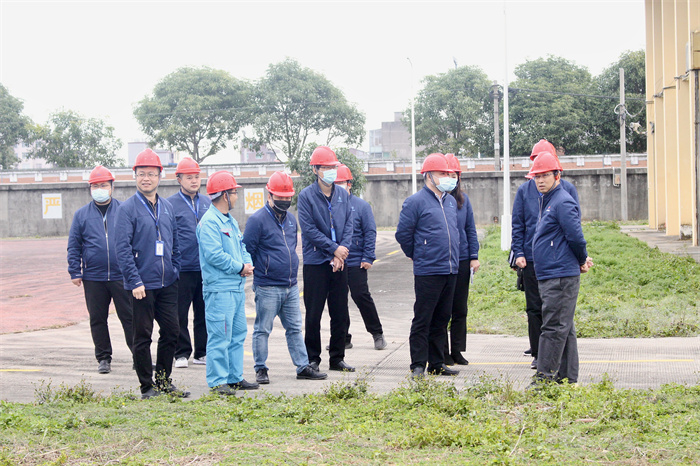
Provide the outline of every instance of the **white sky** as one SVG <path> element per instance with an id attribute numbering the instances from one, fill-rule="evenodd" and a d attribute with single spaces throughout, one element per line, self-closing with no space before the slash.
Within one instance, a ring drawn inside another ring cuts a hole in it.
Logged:
<path id="1" fill-rule="evenodd" d="M 507 13 L 509 74 L 518 63 L 552 54 L 572 60 L 596 74 L 616 60 L 623 51 L 642 49 L 645 45 L 644 0 L 551 1 L 371 2 L 221 1 L 217 2 L 65 1 L 22 1 L 0 0 L 0 80 L 14 97 L 24 100 L 24 112 L 36 122 L 45 123 L 50 113 L 61 108 L 75 110 L 88 117 L 100 117 L 113 126 L 124 144 L 121 154 L 126 160 L 126 142 L 145 139 L 133 115 L 133 107 L 166 75 L 182 66 L 207 66 L 228 71 L 237 78 L 253 81 L 263 77 L 268 65 L 292 56 L 305 66 L 325 74 L 367 117 L 366 130 L 376 129 L 410 104 L 412 71 L 407 56 L 412 60 L 415 92 L 423 76 L 445 72 L 457 65 L 476 65 L 501 84 L 504 80 L 504 3 Z M 213 156 L 206 163 L 224 163 L 223 156 Z M 367 136 L 362 148 L 369 148 Z"/>

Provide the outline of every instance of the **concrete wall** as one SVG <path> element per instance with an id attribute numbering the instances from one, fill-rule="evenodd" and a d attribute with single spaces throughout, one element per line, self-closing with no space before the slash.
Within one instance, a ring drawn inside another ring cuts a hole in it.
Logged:
<path id="1" fill-rule="evenodd" d="M 74 212 L 91 200 L 87 183 L 83 182 L 0 185 L 0 237 L 63 236 L 68 234 Z M 565 178 L 578 188 L 584 220 L 607 220 L 620 219 L 620 188 L 612 186 L 612 174 L 610 169 L 595 170 L 573 170 L 565 172 Z M 411 184 L 409 175 L 398 174 L 394 175 L 369 175 L 364 198 L 372 204 L 378 226 L 393 227 L 397 225 L 400 211 L 403 200 L 410 195 Z M 488 224 L 499 218 L 502 201 L 502 173 L 485 172 L 463 174 L 462 185 L 471 200 L 477 224 Z M 628 169 L 629 219 L 647 219 L 648 212 L 646 168 Z M 243 187 L 233 213 L 241 228 L 245 228 L 245 188 L 263 188 L 269 178 L 242 178 L 237 180 Z M 62 193 L 62 219 L 42 219 L 42 193 Z M 115 197 L 123 201 L 135 193 L 134 181 L 116 181 L 115 186 Z M 178 186 L 176 180 L 163 180 L 159 189 L 161 195 L 167 197 L 177 192 Z M 524 172 L 511 172 L 511 203 L 520 184 L 525 181 Z"/>

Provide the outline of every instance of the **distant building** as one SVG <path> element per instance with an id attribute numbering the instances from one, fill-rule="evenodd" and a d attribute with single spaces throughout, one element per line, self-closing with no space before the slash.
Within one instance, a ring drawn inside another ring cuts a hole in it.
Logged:
<path id="1" fill-rule="evenodd" d="M 150 146 L 145 142 L 137 141 L 139 142 L 128 142 L 128 166 L 132 167 L 138 154 Z M 176 165 L 175 153 L 169 150 L 163 149 L 153 149 L 159 156 L 163 166 L 171 166 Z"/>
<path id="2" fill-rule="evenodd" d="M 388 122 L 382 122 L 382 129 L 370 130 L 369 135 L 370 152 L 369 157 L 372 160 L 385 159 L 401 159 L 406 160 L 411 158 L 411 134 L 408 127 L 402 122 L 403 112 L 394 112 L 394 121 Z M 423 149 L 417 147 L 416 150 L 418 152 Z"/>
<path id="3" fill-rule="evenodd" d="M 257 152 L 253 147 L 244 146 L 243 142 L 241 142 L 240 152 L 241 156 L 241 163 L 255 163 L 257 162 L 262 163 L 273 162 L 277 161 L 277 157 L 273 149 L 269 149 L 264 143 Z"/>
<path id="4" fill-rule="evenodd" d="M 13 147 L 15 154 L 19 160 L 17 164 L 12 168 L 19 170 L 25 170 L 52 168 L 53 164 L 47 162 L 43 159 L 39 158 L 34 159 L 28 157 L 28 153 L 33 147 L 32 145 L 21 142 Z"/>

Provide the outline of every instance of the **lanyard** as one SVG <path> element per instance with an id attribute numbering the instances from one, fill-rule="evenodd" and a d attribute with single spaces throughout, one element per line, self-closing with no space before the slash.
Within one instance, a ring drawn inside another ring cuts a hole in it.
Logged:
<path id="1" fill-rule="evenodd" d="M 182 193 L 182 191 L 178 191 L 180 195 L 188 206 L 193 212 L 195 215 L 197 222 L 199 221 L 199 217 L 198 214 L 200 201 L 198 196 L 194 196 L 196 197 L 196 208 L 194 201 L 190 198 Z"/>
<path id="2" fill-rule="evenodd" d="M 144 199 L 143 195 L 141 193 L 137 193 L 139 199 L 155 222 L 155 226 L 159 233 L 158 224 L 160 215 L 161 203 L 160 203 L 156 201 L 156 208 L 157 210 L 155 215 L 154 216 L 153 210 L 149 207 Z"/>
<path id="3" fill-rule="evenodd" d="M 328 201 L 326 197 L 324 195 L 324 200 L 327 202 L 328 206 L 329 213 L 330 219 L 330 225 L 331 239 L 333 242 L 337 242 L 336 235 L 336 231 L 334 227 L 332 208 L 332 204 Z"/>
<path id="4" fill-rule="evenodd" d="M 271 210 L 267 204 L 266 203 L 265 207 L 267 211 L 272 217 L 275 221 L 280 227 L 280 228 L 284 229 L 283 225 L 284 221 L 280 222 Z"/>

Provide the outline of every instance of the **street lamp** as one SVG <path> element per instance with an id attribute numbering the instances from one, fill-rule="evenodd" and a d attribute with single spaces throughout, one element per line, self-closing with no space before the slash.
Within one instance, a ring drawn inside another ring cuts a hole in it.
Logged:
<path id="1" fill-rule="evenodd" d="M 414 101 L 415 97 L 414 88 L 414 71 L 412 62 L 409 56 L 407 59 L 411 67 L 411 127 L 412 147 L 411 170 L 412 190 L 412 194 L 415 194 L 417 191 L 416 172 L 417 171 L 416 162 L 416 154 L 415 131 L 415 116 Z"/>

